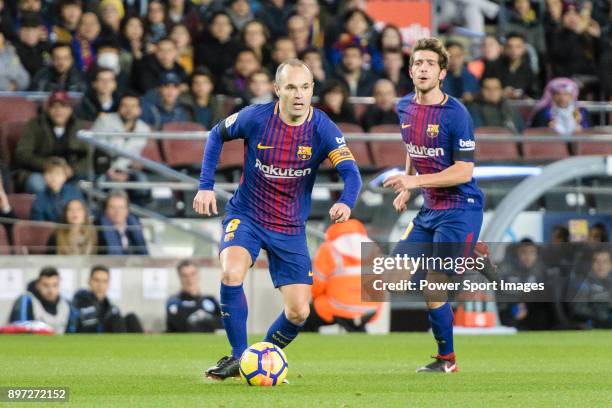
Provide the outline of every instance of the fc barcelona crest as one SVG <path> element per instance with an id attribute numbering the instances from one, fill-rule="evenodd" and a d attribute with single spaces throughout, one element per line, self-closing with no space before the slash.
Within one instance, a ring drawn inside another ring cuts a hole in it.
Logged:
<path id="1" fill-rule="evenodd" d="M 311 158 L 312 154 L 312 147 L 310 146 L 298 146 L 297 156 L 302 160 L 308 160 Z"/>
<path id="2" fill-rule="evenodd" d="M 428 124 L 427 127 L 426 132 L 427 136 L 431 138 L 435 138 L 438 136 L 439 132 L 439 124 Z"/>

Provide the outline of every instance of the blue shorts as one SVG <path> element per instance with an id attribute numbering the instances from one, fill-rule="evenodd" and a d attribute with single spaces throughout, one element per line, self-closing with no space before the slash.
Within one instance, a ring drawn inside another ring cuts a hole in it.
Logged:
<path id="1" fill-rule="evenodd" d="M 252 265 L 258 257 L 260 249 L 266 250 L 268 257 L 270 274 L 275 288 L 292 284 L 305 284 L 312 285 L 313 278 L 311 261 L 307 245 L 306 233 L 291 235 L 275 232 L 264 228 L 245 216 L 228 213 L 223 221 L 223 231 L 219 248 L 219 254 L 227 247 L 236 246 L 245 248 L 251 255 Z"/>
<path id="2" fill-rule="evenodd" d="M 444 210 L 434 210 L 422 208 L 403 234 L 394 252 L 411 256 L 417 256 L 421 255 L 446 258 L 450 257 L 455 258 L 472 256 L 474 248 L 478 240 L 483 220 L 483 211 L 454 209 Z M 443 269 L 439 271 L 454 275 L 454 270 Z"/>

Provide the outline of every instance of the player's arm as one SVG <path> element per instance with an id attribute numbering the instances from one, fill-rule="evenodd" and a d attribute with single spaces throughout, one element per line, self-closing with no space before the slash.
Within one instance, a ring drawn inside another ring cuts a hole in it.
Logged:
<path id="1" fill-rule="evenodd" d="M 201 169 L 198 192 L 195 197 L 193 203 L 193 209 L 199 214 L 208 216 L 218 214 L 214 189 L 214 177 L 223 146 L 224 142 L 235 139 L 239 137 L 239 124 L 237 123 L 239 114 L 237 113 L 219 122 L 209 133 L 204 152 Z"/>
<path id="2" fill-rule="evenodd" d="M 399 192 L 393 202 L 393 205 L 397 212 L 401 212 L 407 209 L 407 204 L 410 197 L 410 190 L 406 189 Z M 405 167 L 406 171 L 406 175 L 411 175 L 416 174 L 410 158 L 409 154 L 406 154 L 406 162 Z"/>
<path id="3" fill-rule="evenodd" d="M 329 149 L 328 157 L 340 175 L 344 183 L 344 188 L 340 198 L 331 208 L 329 213 L 332 220 L 337 223 L 346 221 L 350 218 L 351 210 L 355 204 L 362 186 L 362 182 L 359 170 L 352 154 L 339 130 L 336 128 L 338 136 L 329 139 L 333 140 Z"/>

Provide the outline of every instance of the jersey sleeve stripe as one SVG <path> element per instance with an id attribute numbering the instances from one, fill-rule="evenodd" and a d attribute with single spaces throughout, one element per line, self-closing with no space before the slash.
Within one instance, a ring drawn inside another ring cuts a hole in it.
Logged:
<path id="1" fill-rule="evenodd" d="M 340 147 L 330 152 L 328 156 L 334 167 L 340 163 L 347 160 L 355 160 L 353 156 L 348 147 Z"/>

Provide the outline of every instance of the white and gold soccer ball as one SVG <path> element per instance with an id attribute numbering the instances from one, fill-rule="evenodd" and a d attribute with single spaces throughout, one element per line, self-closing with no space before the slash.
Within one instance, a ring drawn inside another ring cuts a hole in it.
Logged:
<path id="1" fill-rule="evenodd" d="M 269 342 L 259 342 L 252 345 L 245 350 L 241 356 L 239 365 L 241 378 L 249 385 L 258 386 L 273 386 L 282 384 L 288 373 L 288 364 L 286 356 L 281 348 Z"/>

